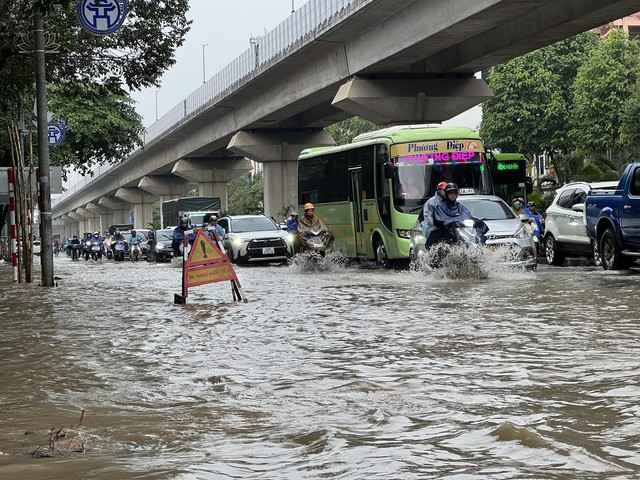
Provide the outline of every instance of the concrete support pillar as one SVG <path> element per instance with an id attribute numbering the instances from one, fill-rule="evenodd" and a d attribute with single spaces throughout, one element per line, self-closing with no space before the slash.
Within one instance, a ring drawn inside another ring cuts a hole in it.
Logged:
<path id="1" fill-rule="evenodd" d="M 76 209 L 76 213 L 84 218 L 84 223 L 85 231 L 92 231 L 90 232 L 100 231 L 100 221 L 99 216 L 97 216 L 92 212 L 83 207 L 81 207 Z M 81 220 L 81 226 L 83 223 Z"/>
<path id="2" fill-rule="evenodd" d="M 430 123 L 438 123 L 451 118 L 493 97 L 492 92 L 483 80 L 474 78 L 462 79 L 416 79 L 372 80 L 353 78 L 341 86 L 333 100 L 332 105 L 353 115 L 359 116 L 379 125 Z"/>
<path id="3" fill-rule="evenodd" d="M 162 209 L 162 202 L 171 199 L 185 197 L 189 190 L 196 186 L 196 183 L 190 182 L 183 178 L 173 175 L 165 176 L 146 176 L 141 179 L 138 184 L 138 188 L 153 195 L 157 195 L 160 203 L 160 222 L 162 223 L 163 214 Z M 161 229 L 165 226 L 161 224 Z"/>
<path id="4" fill-rule="evenodd" d="M 227 182 L 212 182 L 208 183 L 200 183 L 198 186 L 199 196 L 208 196 L 219 197 L 221 200 L 221 210 L 226 213 L 228 205 L 228 197 Z"/>
<path id="5" fill-rule="evenodd" d="M 224 159 L 209 159 L 205 160 L 199 159 L 180 159 L 173 167 L 172 174 L 199 185 L 199 196 L 212 196 L 219 197 L 221 201 L 221 210 L 226 212 L 228 208 L 227 182 L 239 177 L 245 173 L 250 171 L 252 167 L 250 160 L 243 158 L 228 158 Z"/>
<path id="6" fill-rule="evenodd" d="M 100 231 L 103 235 L 108 229 L 111 224 L 111 220 L 113 216 L 111 210 L 99 205 L 99 204 L 94 202 L 90 202 L 85 207 L 88 211 L 92 212 L 97 215 L 99 227 L 98 231 Z"/>
<path id="7" fill-rule="evenodd" d="M 308 132 L 267 132 L 253 133 L 241 131 L 235 134 L 228 145 L 227 149 L 256 161 L 264 163 L 264 213 L 276 217 L 278 213 L 298 204 L 297 181 L 297 159 L 302 150 L 312 147 L 336 145 L 333 139 L 326 131 Z"/>
<path id="8" fill-rule="evenodd" d="M 129 224 L 132 207 L 130 203 L 115 198 L 110 196 L 103 196 L 98 200 L 97 204 L 111 211 L 107 228 L 113 224 Z"/>
<path id="9" fill-rule="evenodd" d="M 69 212 L 68 214 L 70 218 L 76 220 L 77 224 L 77 228 L 80 235 L 82 235 L 89 230 L 89 226 L 87 223 L 87 219 L 81 215 L 80 215 L 75 212 Z"/>
<path id="10" fill-rule="evenodd" d="M 117 190 L 115 197 L 123 200 L 129 203 L 133 204 L 134 216 L 134 228 L 147 228 L 148 224 L 152 223 L 152 211 L 153 203 L 158 200 L 158 196 L 152 195 L 138 188 L 123 187 Z"/>

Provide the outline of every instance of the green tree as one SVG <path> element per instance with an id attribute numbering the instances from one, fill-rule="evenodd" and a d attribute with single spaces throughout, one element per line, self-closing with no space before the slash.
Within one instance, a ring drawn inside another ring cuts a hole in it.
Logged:
<path id="1" fill-rule="evenodd" d="M 495 96 L 482 105 L 483 112 L 480 132 L 490 146 L 506 151 L 526 153 L 549 152 L 553 154 L 557 151 L 565 152 L 573 148 L 568 120 L 573 99 L 572 85 L 578 69 L 597 41 L 597 35 L 590 33 L 584 33 L 530 53 L 493 68 L 489 75 L 489 84 Z"/>
<path id="2" fill-rule="evenodd" d="M 102 126 L 108 126 L 111 132 L 118 126 L 130 127 L 124 135 L 111 143 L 118 152 L 128 153 L 135 147 L 137 126 L 130 110 L 124 107 L 124 92 L 157 85 L 162 74 L 175 63 L 175 50 L 183 44 L 191 22 L 186 19 L 188 0 L 174 0 L 170 2 L 159 2 L 155 0 L 138 0 L 129 3 L 129 12 L 123 28 L 108 36 L 95 36 L 84 31 L 78 23 L 75 2 L 55 0 L 15 0 L 2 2 L 2 18 L 0 22 L 0 90 L 3 94 L 0 98 L 0 162 L 6 163 L 8 156 L 8 142 L 6 136 L 6 125 L 17 117 L 18 107 L 22 102 L 30 112 L 34 97 L 34 68 L 32 55 L 19 55 L 21 49 L 30 50 L 33 26 L 32 13 L 35 8 L 45 11 L 45 31 L 49 39 L 55 37 L 58 53 L 46 55 L 46 75 L 50 86 L 59 85 L 66 93 L 70 93 L 75 83 L 75 93 L 88 92 L 93 107 L 99 108 L 99 114 L 108 114 L 111 118 Z M 97 150 L 98 157 L 88 157 L 88 145 L 82 145 L 82 154 L 75 161 L 100 162 L 103 158 L 100 152 L 106 153 L 107 149 Z M 75 127 L 73 134 L 78 138 L 96 138 L 92 131 L 83 136 Z M 83 128 L 91 129 L 96 117 L 95 112 L 89 112 L 92 121 L 84 124 Z M 78 108 L 83 108 L 82 96 L 72 97 Z M 100 103 L 95 95 L 98 91 L 104 95 L 104 104 Z M 73 163 L 68 150 L 65 160 L 68 164 Z M 118 114 L 124 115 L 121 119 L 115 120 Z"/>
<path id="3" fill-rule="evenodd" d="M 617 151 L 623 150 L 636 140 L 636 134 L 629 134 L 630 130 L 639 127 L 637 118 L 627 118 L 624 113 L 632 113 L 637 106 L 638 97 L 637 92 L 640 73 L 640 48 L 637 42 L 629 39 L 623 30 L 613 30 L 605 40 L 599 44 L 579 70 L 574 85 L 574 104 L 572 112 L 572 134 L 577 145 L 589 152 L 606 156 L 611 160 Z M 630 123 L 623 124 L 624 119 Z M 633 100 L 627 104 L 629 99 Z"/>
<path id="4" fill-rule="evenodd" d="M 264 183 L 261 175 L 257 175 L 252 178 L 248 175 L 244 175 L 233 180 L 227 184 L 228 194 L 228 214 L 235 215 L 262 213 L 263 209 L 260 206 L 264 196 Z"/>
<path id="5" fill-rule="evenodd" d="M 331 134 L 337 145 L 343 145 L 352 142 L 355 137 L 360 134 L 378 129 L 378 126 L 360 117 L 355 116 L 328 126 L 325 130 L 330 134 Z"/>
<path id="6" fill-rule="evenodd" d="M 126 92 L 112 93 L 101 84 L 82 84 L 67 82 L 60 82 L 50 86 L 50 107 L 57 117 L 66 123 L 66 138 L 60 145 L 50 149 L 51 162 L 66 169 L 74 165 L 79 172 L 86 173 L 94 164 L 116 163 L 125 159 L 129 152 L 129 146 L 136 144 L 143 131 L 141 117 L 135 110 L 133 101 Z"/>

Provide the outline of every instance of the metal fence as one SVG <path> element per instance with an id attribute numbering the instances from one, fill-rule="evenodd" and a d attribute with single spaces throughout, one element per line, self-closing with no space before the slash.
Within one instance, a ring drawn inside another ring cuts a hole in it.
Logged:
<path id="1" fill-rule="evenodd" d="M 207 81 L 200 87 L 147 128 L 142 141 L 144 145 L 154 142 L 235 91 L 244 84 L 272 67 L 280 61 L 311 42 L 326 30 L 335 26 L 352 14 L 375 0 L 310 0 L 271 31 L 260 37 L 252 38 L 251 46 L 237 58 Z M 116 165 L 103 165 L 94 169 L 94 176 L 83 179 L 57 198 L 52 200 L 52 205 L 57 204 L 85 187 L 97 177 L 111 170 Z"/>

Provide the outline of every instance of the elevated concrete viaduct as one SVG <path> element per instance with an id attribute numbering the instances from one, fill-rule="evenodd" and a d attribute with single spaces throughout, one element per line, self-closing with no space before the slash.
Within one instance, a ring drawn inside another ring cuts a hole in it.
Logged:
<path id="1" fill-rule="evenodd" d="M 226 199 L 226 182 L 248 169 L 246 157 L 265 163 L 265 212 L 273 215 L 296 202 L 296 156 L 302 148 L 333 143 L 321 129 L 356 114 L 379 124 L 439 122 L 448 119 L 492 96 L 485 83 L 473 77 L 476 72 L 640 10 L 640 0 L 311 0 L 275 29 L 259 39 L 236 61 L 211 79 L 149 128 L 145 145 L 123 162 L 53 205 L 54 218 L 65 216 L 67 229 L 81 208 L 93 215 L 81 221 L 91 224 L 98 218 L 113 218 L 126 207 L 113 209 L 107 215 L 85 207 L 92 202 L 109 208 L 107 200 L 133 205 L 138 229 L 150 218 L 150 205 L 162 197 L 173 196 L 189 185 L 198 184 L 200 192 L 217 194 Z M 152 179 L 163 177 L 164 189 Z"/>

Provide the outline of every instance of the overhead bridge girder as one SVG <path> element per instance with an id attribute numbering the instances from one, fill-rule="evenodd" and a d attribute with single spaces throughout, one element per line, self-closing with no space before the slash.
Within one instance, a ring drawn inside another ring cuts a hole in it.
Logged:
<path id="1" fill-rule="evenodd" d="M 336 107 L 379 125 L 413 124 L 420 123 L 441 123 L 493 97 L 492 92 L 483 80 L 474 78 L 464 79 L 413 79 L 385 80 L 353 78 L 340 87 L 332 103 Z"/>

